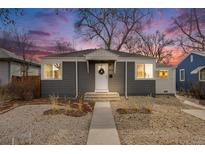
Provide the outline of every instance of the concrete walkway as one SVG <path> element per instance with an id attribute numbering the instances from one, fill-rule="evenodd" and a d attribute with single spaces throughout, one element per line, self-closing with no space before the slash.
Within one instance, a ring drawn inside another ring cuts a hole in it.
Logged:
<path id="1" fill-rule="evenodd" d="M 205 110 L 201 110 L 191 109 L 183 109 L 182 111 L 184 112 L 192 115 L 203 120 L 205 120 Z"/>
<path id="2" fill-rule="evenodd" d="M 201 119 L 204 120 L 205 120 L 205 107 L 202 105 L 195 103 L 192 102 L 185 97 L 177 95 L 176 96 L 180 101 L 180 102 L 193 107 L 200 108 L 198 109 L 182 109 L 182 111 L 186 113 Z"/>
<path id="3" fill-rule="evenodd" d="M 87 144 L 90 145 L 119 145 L 120 143 L 118 134 L 116 128 L 113 116 L 111 111 L 111 107 L 109 102 L 96 102 L 90 128 L 88 136 Z"/>
<path id="4" fill-rule="evenodd" d="M 205 110 L 205 106 L 198 104 L 192 102 L 188 100 L 184 97 L 182 96 L 176 95 L 176 96 L 180 101 L 181 102 L 187 105 L 198 108 L 203 109 Z"/>

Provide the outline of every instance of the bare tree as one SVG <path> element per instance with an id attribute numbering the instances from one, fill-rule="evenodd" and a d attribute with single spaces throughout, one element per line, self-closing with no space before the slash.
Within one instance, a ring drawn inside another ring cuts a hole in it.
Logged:
<path id="1" fill-rule="evenodd" d="M 149 17 L 151 16 L 151 12 L 147 9 L 78 9 L 77 14 L 78 14 L 78 18 L 79 20 L 75 23 L 75 27 L 78 33 L 82 35 L 87 39 L 91 39 L 92 40 L 94 39 L 103 44 L 105 48 L 110 49 L 121 50 L 125 44 L 129 37 L 136 34 L 136 31 L 141 31 L 142 29 L 142 25 L 148 22 L 150 18 Z"/>
<path id="2" fill-rule="evenodd" d="M 181 46 L 185 53 L 186 53 L 192 50 L 205 51 L 205 9 L 184 9 L 180 14 L 178 17 L 174 18 L 174 25 L 171 29 L 171 31 L 177 31 L 177 30 L 183 34 L 178 37 L 178 41 L 180 46 Z"/>
<path id="3" fill-rule="evenodd" d="M 13 42 L 11 42 L 12 35 L 10 31 L 4 31 L 6 30 L 0 32 L 0 48 L 3 48 L 9 50 L 13 50 L 11 49 L 15 47 L 14 46 Z"/>
<path id="4" fill-rule="evenodd" d="M 74 51 L 74 47 L 73 47 L 72 43 L 66 41 L 62 41 L 58 40 L 56 42 L 56 51 L 60 53 L 62 53 L 68 51 Z"/>
<path id="5" fill-rule="evenodd" d="M 148 35 L 140 33 L 139 32 L 137 37 L 131 38 L 126 43 L 126 48 L 131 52 L 137 53 L 148 56 L 151 56 L 157 59 L 157 63 L 169 63 L 170 59 L 172 56 L 172 49 L 168 48 L 171 47 L 173 44 L 174 46 L 174 41 L 170 39 L 167 39 L 165 35 L 160 33 L 161 32 L 157 31 L 153 34 L 150 34 Z"/>
<path id="6" fill-rule="evenodd" d="M 4 8 L 0 8 L 0 23 L 2 23 L 4 25 L 15 24 L 15 20 L 14 18 L 15 16 L 19 16 L 23 15 L 23 9 L 12 9 Z"/>
<path id="7" fill-rule="evenodd" d="M 16 29 L 14 29 L 13 34 L 13 42 L 15 42 L 16 51 L 21 54 L 21 55 L 23 59 L 23 65 L 22 70 L 23 76 L 28 76 L 29 64 L 27 60 L 26 54 L 28 53 L 29 49 L 33 46 L 33 42 L 30 36 L 27 32 L 18 30 Z"/>

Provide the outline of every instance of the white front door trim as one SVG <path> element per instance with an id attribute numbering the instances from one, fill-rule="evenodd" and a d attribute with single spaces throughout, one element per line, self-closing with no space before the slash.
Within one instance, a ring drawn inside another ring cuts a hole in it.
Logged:
<path id="1" fill-rule="evenodd" d="M 109 92 L 108 87 L 108 63 L 96 63 L 95 66 L 95 92 Z M 100 74 L 99 72 L 99 68 L 100 69 L 102 68 L 104 70 L 104 74 Z"/>

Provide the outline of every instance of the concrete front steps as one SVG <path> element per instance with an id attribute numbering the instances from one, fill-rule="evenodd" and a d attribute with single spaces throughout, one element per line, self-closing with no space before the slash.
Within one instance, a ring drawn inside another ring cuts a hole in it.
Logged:
<path id="1" fill-rule="evenodd" d="M 86 100 L 95 101 L 119 101 L 120 99 L 119 93 L 115 92 L 86 92 L 84 96 L 85 101 Z"/>

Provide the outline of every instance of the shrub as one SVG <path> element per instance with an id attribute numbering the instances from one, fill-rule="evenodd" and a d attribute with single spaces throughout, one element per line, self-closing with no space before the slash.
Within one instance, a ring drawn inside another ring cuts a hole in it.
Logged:
<path id="1" fill-rule="evenodd" d="M 83 96 L 79 96 L 77 99 L 78 105 L 78 110 L 81 112 L 83 112 L 84 101 L 83 100 Z"/>
<path id="2" fill-rule="evenodd" d="M 34 90 L 32 86 L 32 85 L 28 84 L 30 83 L 28 82 L 18 81 L 20 82 L 16 82 L 10 83 L 0 88 L 1 89 L 0 91 L 0 95 L 1 99 L 11 99 L 16 100 L 14 99 L 25 100 L 32 100 L 34 95 L 33 94 L 33 90 Z"/>
<path id="3" fill-rule="evenodd" d="M 9 100 L 10 98 L 9 93 L 7 89 L 8 88 L 2 87 L 0 87 L 0 102 L 2 102 L 6 100 Z"/>
<path id="4" fill-rule="evenodd" d="M 71 104 L 71 100 L 69 98 L 65 98 L 65 111 L 67 112 L 71 112 L 72 110 Z"/>
<path id="5" fill-rule="evenodd" d="M 53 112 L 57 112 L 59 109 L 58 101 L 59 97 L 58 96 L 50 95 L 49 98 L 49 100 L 51 104 L 51 109 Z"/>
<path id="6" fill-rule="evenodd" d="M 193 82 L 195 83 L 191 83 L 191 85 L 190 92 L 192 96 L 198 99 L 205 99 L 205 89 L 203 85 L 199 82 Z"/>

